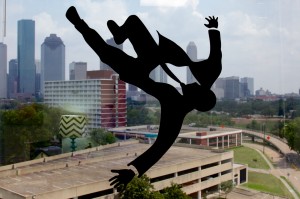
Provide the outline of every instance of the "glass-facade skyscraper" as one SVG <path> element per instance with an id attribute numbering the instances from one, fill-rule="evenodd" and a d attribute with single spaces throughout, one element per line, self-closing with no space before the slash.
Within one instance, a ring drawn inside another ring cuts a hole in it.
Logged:
<path id="1" fill-rule="evenodd" d="M 7 45 L 3 43 L 0 42 L 0 99 L 3 98 L 7 98 Z"/>
<path id="2" fill-rule="evenodd" d="M 50 34 L 50 36 L 45 38 L 44 42 L 41 46 L 41 91 L 43 94 L 44 86 L 44 81 L 46 81 L 65 80 L 65 46 L 63 42 L 59 36 L 58 38 L 56 34 Z"/>
<path id="3" fill-rule="evenodd" d="M 18 83 L 18 64 L 17 59 L 13 59 L 9 61 L 9 74 L 8 78 L 9 76 L 8 87 L 8 92 L 10 99 L 12 96 L 12 94 L 16 94 L 17 93 Z"/>
<path id="4" fill-rule="evenodd" d="M 19 81 L 18 88 L 18 92 L 23 93 L 30 93 L 34 94 L 35 92 L 35 80 L 36 76 L 35 59 L 35 21 L 28 19 L 18 20 L 18 38 L 17 42 L 18 70 L 18 75 Z"/>

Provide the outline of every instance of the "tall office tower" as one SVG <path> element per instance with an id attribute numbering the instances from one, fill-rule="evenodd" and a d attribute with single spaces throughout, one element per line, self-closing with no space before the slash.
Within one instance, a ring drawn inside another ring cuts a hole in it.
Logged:
<path id="1" fill-rule="evenodd" d="M 254 78 L 248 77 L 244 77 L 240 79 L 240 82 L 244 85 L 244 89 L 246 84 L 247 85 L 246 89 L 248 90 L 247 93 L 248 91 L 250 95 L 254 95 Z M 245 92 L 245 88 L 243 91 Z"/>
<path id="2" fill-rule="evenodd" d="M 44 81 L 65 80 L 65 46 L 63 42 L 59 36 L 58 38 L 56 34 L 50 34 L 50 36 L 45 38 L 44 42 L 41 46 L 41 92 L 44 93 L 43 91 L 44 87 Z"/>
<path id="3" fill-rule="evenodd" d="M 186 50 L 187 54 L 192 61 L 197 61 L 197 48 L 194 42 L 192 40 L 188 45 Z M 191 84 L 192 83 L 197 82 L 197 81 L 191 72 L 188 66 L 187 69 L 187 84 Z"/>
<path id="4" fill-rule="evenodd" d="M 79 80 L 86 79 L 87 71 L 87 63 L 85 62 L 73 62 L 69 64 L 69 80 Z"/>
<path id="5" fill-rule="evenodd" d="M 8 92 L 9 98 L 12 98 L 14 93 L 15 95 L 18 91 L 18 64 L 17 59 L 13 59 L 9 61 L 9 67 L 8 84 Z"/>
<path id="6" fill-rule="evenodd" d="M 18 92 L 23 93 L 29 93 L 34 94 L 35 92 L 35 79 L 36 75 L 35 62 L 35 22 L 32 20 L 27 20 L 23 19 L 25 20 L 19 20 L 18 23 L 18 42 L 17 40 L 18 46 L 17 45 L 18 53 L 17 51 L 18 61 L 18 75 L 19 81 L 18 88 Z"/>
<path id="7" fill-rule="evenodd" d="M 113 38 L 109 38 L 111 39 L 106 40 L 107 44 L 120 49 L 121 50 L 123 50 L 123 44 L 120 45 L 116 44 Z M 100 70 L 109 70 L 113 71 L 113 69 L 109 66 L 101 61 L 100 62 Z"/>
<path id="8" fill-rule="evenodd" d="M 40 93 L 42 88 L 40 87 L 42 87 L 41 82 L 41 61 L 39 60 L 35 60 L 36 73 L 36 77 L 35 82 L 36 83 L 35 87 L 36 93 Z"/>
<path id="9" fill-rule="evenodd" d="M 154 70 L 153 69 L 150 73 L 149 77 L 154 80 L 154 81 L 163 83 L 167 83 L 167 75 L 165 71 L 163 70 L 161 66 L 156 67 Z"/>
<path id="10" fill-rule="evenodd" d="M 7 45 L 3 43 L 0 42 L 0 99 L 3 98 L 7 98 Z"/>
<path id="11" fill-rule="evenodd" d="M 239 77 L 233 76 L 231 77 L 227 77 L 223 79 L 225 79 L 225 83 L 224 98 L 227 99 L 233 100 L 240 97 L 240 86 Z"/>

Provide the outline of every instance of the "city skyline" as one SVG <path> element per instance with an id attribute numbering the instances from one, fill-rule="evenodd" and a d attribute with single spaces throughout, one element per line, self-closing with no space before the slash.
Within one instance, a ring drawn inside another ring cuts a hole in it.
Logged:
<path id="1" fill-rule="evenodd" d="M 7 4 L 7 34 L 3 41 L 8 47 L 8 60 L 17 58 L 17 37 L 16 22 L 21 19 L 32 19 L 36 21 L 36 58 L 40 57 L 38 47 L 46 36 L 55 33 L 63 39 L 67 48 L 66 63 L 74 61 L 83 61 L 88 63 L 88 70 L 94 70 L 99 69 L 99 59 L 65 18 L 65 12 L 69 6 L 73 5 L 77 7 L 82 17 L 106 39 L 112 37 L 106 26 L 107 19 L 115 19 L 120 26 L 130 14 L 138 14 L 158 43 L 156 30 L 174 41 L 184 49 L 190 41 L 194 41 L 198 48 L 198 57 L 203 60 L 208 56 L 209 48 L 207 29 L 202 25 L 206 22 L 205 17 L 211 15 L 219 16 L 219 29 L 221 33 L 223 58 L 223 70 L 220 77 L 233 76 L 247 76 L 256 78 L 255 91 L 261 87 L 268 89 L 275 93 L 280 94 L 293 92 L 298 93 L 300 85 L 300 79 L 297 65 L 300 60 L 297 56 L 299 49 L 297 42 L 300 27 L 296 22 L 300 2 L 279 0 L 275 2 L 268 0 L 242 1 L 232 0 L 225 3 L 218 1 L 194 1 L 178 0 L 170 5 L 168 1 L 143 0 L 139 1 L 96 1 L 90 0 L 69 2 L 65 0 L 57 2 L 47 0 L 42 2 L 36 1 L 10 0 Z M 185 83 L 186 67 L 179 68 L 168 66 Z M 124 44 L 124 51 L 135 56 L 130 44 L 127 40 Z M 66 78 L 69 72 L 66 68 Z"/>

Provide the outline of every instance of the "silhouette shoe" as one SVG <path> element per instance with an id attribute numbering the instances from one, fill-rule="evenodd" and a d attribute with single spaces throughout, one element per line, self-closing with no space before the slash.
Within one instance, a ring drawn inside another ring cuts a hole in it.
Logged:
<path id="1" fill-rule="evenodd" d="M 124 42 L 126 38 L 125 35 L 122 34 L 120 30 L 120 28 L 113 20 L 109 20 L 107 23 L 107 25 L 114 38 L 116 44 L 118 44 L 118 45 L 123 43 Z"/>
<path id="2" fill-rule="evenodd" d="M 82 21 L 77 12 L 76 8 L 73 6 L 72 6 L 67 10 L 66 14 L 66 18 L 73 24 L 76 25 L 82 23 Z"/>

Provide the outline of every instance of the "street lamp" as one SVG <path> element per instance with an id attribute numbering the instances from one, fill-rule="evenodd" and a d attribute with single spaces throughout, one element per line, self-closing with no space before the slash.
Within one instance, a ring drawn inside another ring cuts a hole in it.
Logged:
<path id="1" fill-rule="evenodd" d="M 59 132 L 62 137 L 71 139 L 71 151 L 74 152 L 76 148 L 75 141 L 76 138 L 81 137 L 85 131 L 86 124 L 86 120 L 85 116 L 81 115 L 62 115 L 60 121 L 60 125 Z"/>

